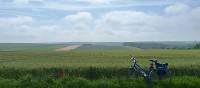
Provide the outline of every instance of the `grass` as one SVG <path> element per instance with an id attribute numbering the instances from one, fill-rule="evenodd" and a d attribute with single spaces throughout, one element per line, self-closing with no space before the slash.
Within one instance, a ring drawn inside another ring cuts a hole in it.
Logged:
<path id="1" fill-rule="evenodd" d="M 69 45 L 71 44 L 46 44 L 40 43 L 42 44 L 37 43 L 39 44 L 29 43 L 0 43 L 0 51 L 30 51 L 28 52 L 33 51 L 50 51 L 55 50 L 55 49 L 64 47 Z"/>
<path id="2" fill-rule="evenodd" d="M 10 67 L 25 68 L 29 69 L 30 68 L 41 68 L 62 67 L 112 67 L 128 67 L 130 64 L 130 60 L 129 60 L 132 55 L 136 56 L 138 59 L 139 64 L 143 66 L 147 66 L 149 64 L 148 60 L 154 58 L 154 57 L 158 59 L 159 61 L 164 62 L 168 62 L 170 65 L 170 67 L 192 67 L 199 66 L 200 60 L 200 50 L 166 50 L 168 49 L 162 50 L 141 50 L 135 49 L 137 50 L 131 49 L 126 49 L 122 50 L 118 49 L 114 50 L 103 50 L 101 49 L 97 50 L 91 49 L 85 50 L 84 49 L 78 50 L 80 49 L 69 52 L 65 52 L 45 51 L 30 51 L 32 52 L 26 51 L 20 51 L 4 52 L 0 52 L 0 67 Z"/>
<path id="3" fill-rule="evenodd" d="M 105 79 L 107 78 L 95 80 L 90 80 L 83 78 L 77 77 L 79 78 L 69 77 L 71 78 L 54 79 L 50 78 L 38 79 L 28 76 L 25 76 L 18 80 L 2 79 L 1 77 L 0 82 L 0 87 L 3 88 L 148 88 L 146 87 L 153 88 L 151 87 L 156 88 L 199 88 L 200 86 L 198 85 L 200 82 L 200 78 L 194 77 L 176 77 L 170 82 L 164 80 L 162 81 L 155 81 L 153 84 L 149 85 L 145 83 L 144 83 L 143 79 L 140 78 L 136 80 L 128 78 L 123 78 L 117 79 L 119 78 Z"/>
<path id="4" fill-rule="evenodd" d="M 139 49 L 130 47 L 118 46 L 100 46 L 102 45 L 94 46 L 88 46 L 90 45 L 83 46 L 75 50 L 68 52 L 56 52 L 55 48 L 62 47 L 65 45 L 58 45 L 56 46 L 42 47 L 36 48 L 32 47 L 28 47 L 22 49 L 10 48 L 7 51 L 4 47 L 4 50 L 0 49 L 0 88 L 48 88 L 98 88 L 145 88 L 149 86 L 144 83 L 142 78 L 135 77 L 131 77 L 127 75 L 127 69 L 130 64 L 130 58 L 133 54 L 137 58 L 138 62 L 142 67 L 147 68 L 149 64 L 148 60 L 153 58 L 157 58 L 161 62 L 168 62 L 170 67 L 169 68 L 173 75 L 173 82 L 167 83 L 164 81 L 155 81 L 153 85 L 154 88 L 166 88 L 166 86 L 176 88 L 199 88 L 200 78 L 200 64 L 200 50 L 192 50 L 160 49 Z M 63 72 L 65 76 L 59 76 Z"/>

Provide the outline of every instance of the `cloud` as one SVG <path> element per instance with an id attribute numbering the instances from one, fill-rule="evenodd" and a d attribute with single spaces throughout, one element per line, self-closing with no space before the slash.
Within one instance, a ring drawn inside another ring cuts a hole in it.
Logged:
<path id="1" fill-rule="evenodd" d="M 46 11 L 51 10 L 57 10 L 74 11 L 72 12 L 81 11 L 91 11 L 104 10 L 117 9 L 128 8 L 132 8 L 144 6 L 158 6 L 167 5 L 176 1 L 165 1 L 155 0 L 151 1 L 147 0 L 124 0 L 126 1 L 120 0 L 55 0 L 57 1 L 51 0 L 4 0 L 2 1 L 0 0 L 0 7 L 6 9 L 13 9 L 22 11 L 20 10 L 24 9 L 28 9 L 30 10 L 35 9 L 39 10 L 38 9 Z M 25 13 L 29 13 L 28 11 L 24 11 Z M 35 13 L 33 14 L 37 14 L 39 13 Z"/>
<path id="2" fill-rule="evenodd" d="M 134 30 L 132 29 L 138 30 L 142 30 L 137 28 L 138 27 L 142 27 L 144 25 L 148 25 L 148 21 L 146 20 L 151 20 L 153 17 L 152 16 L 147 14 L 143 12 L 141 12 L 128 10 L 126 11 L 113 11 L 108 13 L 103 16 L 101 21 L 113 29 L 124 30 Z M 112 28 L 113 27 L 115 28 Z M 134 27 L 136 28 L 133 28 Z"/>
<path id="3" fill-rule="evenodd" d="M 0 18 L 0 27 L 6 29 L 6 27 L 15 27 L 23 25 L 28 25 L 34 23 L 35 21 L 32 17 L 28 16 L 19 16 L 17 17 L 11 17 L 3 18 L 5 17 Z M 13 29 L 9 29 L 7 30 L 11 30 Z"/>
<path id="4" fill-rule="evenodd" d="M 88 12 L 78 12 L 78 13 L 74 15 L 69 15 L 64 17 L 66 18 L 63 18 L 67 21 L 74 23 L 79 22 L 90 23 L 93 19 L 92 15 Z"/>
<path id="5" fill-rule="evenodd" d="M 67 16 L 68 19 L 68 17 L 73 18 L 72 24 L 76 24 L 80 22 L 92 22 L 95 24 L 89 24 L 87 28 L 89 30 L 85 30 L 85 27 L 79 27 L 79 31 L 75 31 L 71 32 L 73 34 L 73 38 L 76 40 L 81 41 L 160 41 L 158 40 L 167 41 L 175 41 L 180 40 L 184 41 L 189 40 L 198 40 L 199 32 L 200 25 L 196 24 L 200 22 L 199 17 L 199 8 L 195 8 L 192 10 L 188 13 L 176 15 L 169 16 L 167 15 L 162 15 L 147 13 L 139 11 L 128 10 L 124 11 L 118 11 L 120 10 L 113 11 L 106 13 L 100 17 L 96 18 L 92 21 L 88 19 L 76 20 L 78 19 L 76 18 L 89 17 L 78 14 Z M 90 14 L 89 18 L 92 14 L 87 12 L 87 14 Z M 190 36 L 184 36 L 186 35 L 192 35 Z"/>
<path id="6" fill-rule="evenodd" d="M 77 9 L 76 5 L 66 6 L 62 3 L 61 9 L 69 9 L 77 10 L 73 12 L 69 12 L 61 10 L 53 9 L 58 8 L 57 6 L 53 7 L 51 6 L 55 5 L 59 5 L 58 3 L 54 4 L 52 2 L 48 2 L 49 4 L 44 4 L 49 6 L 53 12 L 52 14 L 50 11 L 43 12 L 48 15 L 51 14 L 51 16 L 45 18 L 39 17 L 41 18 L 31 17 L 28 13 L 24 16 L 13 16 L 15 17 L 10 16 L 0 17 L 0 42 L 99 42 L 104 41 L 111 42 L 116 41 L 114 42 L 127 41 L 174 41 L 178 40 L 180 41 L 195 40 L 199 40 L 200 26 L 199 27 L 200 19 L 200 7 L 193 7 L 186 4 L 172 4 L 164 8 L 164 5 L 160 12 L 147 12 L 140 10 L 135 10 L 127 6 L 128 9 L 112 9 L 105 11 L 101 11 L 97 10 L 91 11 L 80 10 L 80 5 Z M 48 19 L 53 15 L 54 15 L 58 18 Z M 29 4 L 33 0 L 27 0 Z M 71 6 L 75 8 L 67 8 Z M 25 10 L 20 10 L 21 13 Z"/>
<path id="7" fill-rule="evenodd" d="M 68 24 L 68 28 L 71 27 L 71 29 L 78 29 L 76 30 L 81 29 L 81 30 L 86 29 L 91 29 L 92 24 L 94 19 L 91 13 L 87 12 L 79 12 L 73 15 L 64 16 L 66 17 L 64 18 Z"/>
<path id="8" fill-rule="evenodd" d="M 124 41 L 175 41 L 199 40 L 200 27 L 198 23 L 200 22 L 200 7 L 194 8 L 190 11 L 188 13 L 176 15 L 161 15 L 143 12 L 142 11 L 126 10 L 121 11 L 117 10 L 108 12 L 96 18 L 93 13 L 87 12 L 80 12 L 73 14 L 68 15 L 64 17 L 64 21 L 58 20 L 55 24 L 51 25 L 47 24 L 41 25 L 37 25 L 38 20 L 31 17 L 21 17 L 1 18 L 0 21 L 1 23 L 5 23 L 0 25 L 0 29 L 1 35 L 0 42 L 7 42 L 11 41 L 13 42 L 17 41 L 28 42 L 82 42 L 96 42 L 105 41 L 109 42 L 113 41 L 117 42 Z"/>
<path id="9" fill-rule="evenodd" d="M 77 0 L 80 2 L 84 2 L 92 4 L 109 4 L 113 1 L 115 0 Z"/>
<path id="10" fill-rule="evenodd" d="M 185 4 L 180 3 L 176 3 L 176 4 L 171 5 L 166 8 L 165 11 L 166 14 L 173 14 L 171 15 L 175 14 L 179 14 L 187 12 L 190 10 L 190 6 L 189 6 Z"/>
<path id="11" fill-rule="evenodd" d="M 13 3 L 20 5 L 27 4 L 29 3 L 29 0 L 14 0 Z"/>
<path id="12" fill-rule="evenodd" d="M 107 33 L 110 37 L 110 35 L 114 36 L 110 38 L 113 38 L 108 40 L 121 41 L 129 41 L 144 40 L 146 38 L 151 37 L 158 33 L 156 29 L 154 27 L 152 23 L 153 21 L 154 23 L 156 19 L 160 17 L 158 16 L 150 15 L 143 12 L 127 10 L 128 11 L 113 11 L 108 13 L 103 16 L 98 20 L 98 24 L 96 26 L 96 30 L 105 30 L 109 33 Z M 106 37 L 103 38 L 106 40 Z"/>
<path id="13" fill-rule="evenodd" d="M 45 0 L 13 0 L 13 3 L 17 5 L 23 5 L 30 4 L 30 2 L 43 2 Z"/>
<path id="14" fill-rule="evenodd" d="M 165 41 L 180 41 L 199 40 L 198 38 L 200 31 L 200 30 L 198 30 L 200 27 L 198 24 L 200 21 L 200 15 L 199 8 L 193 8 L 192 10 L 187 12 L 187 13 L 176 15 L 169 16 L 167 15 L 162 15 L 147 13 L 139 11 L 131 11 L 133 10 L 125 11 L 114 11 L 107 13 L 100 19 L 99 24 L 96 25 L 96 28 L 100 30 L 109 30 L 112 35 L 116 37 L 114 38 L 109 40 L 123 41 L 160 41 L 158 40 Z"/>
<path id="15" fill-rule="evenodd" d="M 33 24 L 35 23 L 35 19 L 31 17 L 27 16 L 19 16 L 15 17 L 5 17 L 7 18 L 1 17 L 0 20 L 0 35 L 1 33 L 0 38 L 0 42 L 9 42 L 26 41 L 28 38 L 29 40 L 33 39 L 33 37 L 31 31 L 28 29 L 31 29 L 32 25 Z"/>

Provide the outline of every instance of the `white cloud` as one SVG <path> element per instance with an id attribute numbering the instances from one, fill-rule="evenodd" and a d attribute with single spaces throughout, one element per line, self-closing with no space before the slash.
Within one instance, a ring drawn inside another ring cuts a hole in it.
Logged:
<path id="1" fill-rule="evenodd" d="M 16 26 L 16 28 L 24 25 L 28 25 L 34 23 L 35 21 L 32 17 L 26 16 L 20 16 L 16 17 L 10 17 L 2 18 L 4 17 L 0 18 L 0 24 L 1 22 L 0 27 L 0 28 L 5 29 L 8 27 L 9 28 L 15 28 Z M 10 30 L 12 29 L 7 29 Z"/>
<path id="2" fill-rule="evenodd" d="M 8 0 L 9 2 L 13 1 L 13 3 L 12 4 L 8 4 L 3 7 L 6 8 L 14 7 L 14 9 L 28 8 L 39 9 L 43 9 L 47 10 L 51 9 L 56 10 L 76 11 L 87 11 L 99 9 L 114 9 L 129 8 L 133 8 L 139 6 L 154 6 L 167 5 L 171 3 L 173 3 L 176 1 L 163 1 L 157 0 L 151 1 L 145 0 L 139 1 L 141 0 L 124 0 L 126 1 L 120 0 L 55 0 L 20 0 Z M 2 2 L 6 2 L 4 0 Z M 1 3 L 1 0 L 0 2 Z M 4 6 L 4 3 L 3 4 Z"/>
<path id="3" fill-rule="evenodd" d="M 199 8 L 194 8 L 194 9 L 187 13 L 183 14 L 169 16 L 152 14 L 142 12 L 132 11 L 113 11 L 108 13 L 99 20 L 99 24 L 96 25 L 96 29 L 109 31 L 115 38 L 109 40 L 123 41 L 155 41 L 159 40 L 164 41 L 174 41 L 178 40 L 182 41 L 187 40 L 200 40 L 198 39 L 200 31 L 199 29 L 200 27 L 198 24 L 200 21 L 200 15 Z M 104 35 L 104 39 L 107 40 L 107 39 Z"/>
<path id="4" fill-rule="evenodd" d="M 13 3 L 17 5 L 26 5 L 33 1 L 39 2 L 43 2 L 45 0 L 13 0 Z"/>
<path id="5" fill-rule="evenodd" d="M 146 20 L 151 20 L 154 18 L 150 15 L 146 14 L 142 12 L 134 11 L 113 11 L 108 13 L 100 20 L 103 22 L 107 25 L 108 25 L 112 28 L 113 26 L 113 29 L 126 30 L 141 30 L 141 27 L 144 25 L 148 25 L 149 21 Z M 136 27 L 140 27 L 139 29 Z M 136 28 L 133 28 L 134 27 Z"/>
<path id="6" fill-rule="evenodd" d="M 78 12 L 77 14 L 73 15 L 69 15 L 65 17 L 66 22 L 67 21 L 74 22 L 76 23 L 77 22 L 81 22 L 90 23 L 93 19 L 92 15 L 88 12 Z"/>
<path id="7" fill-rule="evenodd" d="M 100 31 L 101 30 L 107 30 L 104 32 L 108 32 L 108 36 L 113 36 L 111 40 L 110 38 L 109 40 L 118 41 L 128 41 L 143 40 L 146 38 L 153 36 L 155 36 L 152 34 L 157 34 L 157 32 L 153 26 L 152 25 L 152 21 L 153 23 L 155 19 L 160 17 L 152 15 L 149 15 L 143 12 L 133 11 L 113 11 L 106 14 L 102 18 L 98 20 L 98 24 L 96 26 L 96 30 Z M 104 34 L 104 38 L 105 40 L 107 39 Z"/>
<path id="8" fill-rule="evenodd" d="M 78 12 L 78 13 L 73 15 L 69 15 L 64 18 L 68 24 L 68 28 L 71 27 L 73 27 L 70 29 L 91 29 L 91 27 L 93 23 L 94 18 L 93 17 L 91 14 L 92 13 L 86 12 Z"/>
<path id="9" fill-rule="evenodd" d="M 0 38 L 0 42 L 9 42 L 13 41 L 14 42 L 21 41 L 29 39 L 33 39 L 32 35 L 31 30 L 28 29 L 32 29 L 32 23 L 33 25 L 35 21 L 36 20 L 31 17 L 27 16 L 19 16 L 17 17 L 5 17 L 7 18 L 1 17 L 0 20 L 0 35 L 1 33 Z"/>
<path id="10" fill-rule="evenodd" d="M 21 5 L 30 3 L 29 2 L 29 0 L 14 0 L 13 2 L 16 4 Z"/>
<path id="11" fill-rule="evenodd" d="M 79 0 L 77 1 L 84 2 L 92 4 L 109 4 L 113 1 L 115 0 Z"/>
<path id="12" fill-rule="evenodd" d="M 179 14 L 188 12 L 190 9 L 190 7 L 189 6 L 185 4 L 177 3 L 178 4 L 174 4 L 169 6 L 165 9 L 165 13 L 174 15 L 175 14 Z"/>
<path id="13" fill-rule="evenodd" d="M 109 41 L 154 41 L 158 40 L 163 41 L 172 41 L 181 40 L 185 41 L 190 40 L 199 40 L 200 27 L 199 22 L 200 24 L 200 7 L 194 8 L 188 7 L 191 8 L 187 10 L 182 8 L 175 11 L 174 12 L 169 10 L 166 14 L 149 13 L 141 11 L 129 10 L 115 10 L 103 13 L 101 13 L 97 16 L 89 12 L 79 12 L 65 16 L 62 20 L 58 19 L 52 24 L 44 23 L 48 21 L 48 20 L 39 19 L 35 19 L 31 17 L 27 16 L 9 17 L 6 18 L 2 17 L 0 19 L 0 42 L 72 42 L 76 41 L 81 42 Z M 166 8 L 165 11 L 168 9 L 173 7 L 173 5 Z M 37 23 L 44 20 L 43 24 Z"/>

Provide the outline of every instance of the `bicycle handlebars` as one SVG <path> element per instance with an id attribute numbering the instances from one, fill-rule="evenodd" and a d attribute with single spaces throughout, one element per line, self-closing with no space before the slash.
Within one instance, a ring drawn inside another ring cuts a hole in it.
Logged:
<path id="1" fill-rule="evenodd" d="M 136 63 L 136 59 L 133 57 L 131 57 L 131 61 L 135 63 Z"/>

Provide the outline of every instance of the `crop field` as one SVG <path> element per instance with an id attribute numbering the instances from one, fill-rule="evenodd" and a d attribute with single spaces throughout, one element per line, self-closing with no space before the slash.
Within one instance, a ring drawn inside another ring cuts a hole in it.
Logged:
<path id="1" fill-rule="evenodd" d="M 200 50 L 196 49 L 142 49 L 131 47 L 119 45 L 112 45 L 114 46 L 106 45 L 84 44 L 76 48 L 71 49 L 66 51 L 57 51 L 57 49 L 61 49 L 68 46 L 75 46 L 71 44 L 0 44 L 0 88 L 145 88 L 149 87 L 158 88 L 200 88 Z M 171 83 L 165 80 L 159 81 L 153 81 L 152 85 L 146 84 L 141 76 L 129 76 L 127 71 L 130 64 L 130 60 L 131 56 L 135 56 L 141 66 L 147 69 L 149 65 L 149 59 L 157 58 L 159 62 L 165 62 L 169 63 L 169 68 L 173 76 Z"/>

